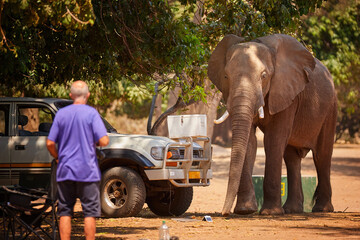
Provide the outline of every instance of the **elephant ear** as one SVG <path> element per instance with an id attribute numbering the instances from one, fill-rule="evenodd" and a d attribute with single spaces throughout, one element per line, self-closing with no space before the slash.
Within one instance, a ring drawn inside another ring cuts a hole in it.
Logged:
<path id="1" fill-rule="evenodd" d="M 226 55 L 229 48 L 235 44 L 239 43 L 244 41 L 246 39 L 230 34 L 224 37 L 218 44 L 211 56 L 208 63 L 208 76 L 210 79 L 222 93 L 226 102 L 229 94 L 229 80 L 225 76 Z"/>
<path id="2" fill-rule="evenodd" d="M 263 43 L 273 51 L 275 55 L 275 71 L 271 81 L 269 92 L 269 111 L 271 115 L 275 114 L 287 108 L 293 101 L 296 96 L 302 91 L 303 91 L 306 85 L 309 81 L 308 74 L 314 70 L 316 63 L 314 58 L 310 52 L 299 42 L 294 38 L 290 36 L 281 34 L 277 34 L 259 38 L 256 40 Z"/>

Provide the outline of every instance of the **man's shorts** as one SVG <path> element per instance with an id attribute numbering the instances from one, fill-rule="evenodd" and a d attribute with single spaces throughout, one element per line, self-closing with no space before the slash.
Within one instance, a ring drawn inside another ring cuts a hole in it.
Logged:
<path id="1" fill-rule="evenodd" d="M 58 216 L 73 216 L 73 212 L 77 197 L 80 199 L 84 215 L 84 217 L 100 217 L 101 213 L 100 198 L 100 182 L 85 182 L 67 181 L 57 182 L 58 190 L 58 197 L 59 201 L 58 206 Z"/>

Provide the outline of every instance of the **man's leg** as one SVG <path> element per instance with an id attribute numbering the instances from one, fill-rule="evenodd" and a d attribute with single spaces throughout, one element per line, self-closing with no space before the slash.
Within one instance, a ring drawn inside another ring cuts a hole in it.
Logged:
<path id="1" fill-rule="evenodd" d="M 57 187 L 58 185 L 58 214 L 60 217 L 59 228 L 60 236 L 62 240 L 70 240 L 71 234 L 71 220 L 73 215 L 73 211 L 74 205 L 76 201 L 76 190 L 74 182 L 70 181 L 65 181 L 63 182 L 58 182 Z"/>
<path id="2" fill-rule="evenodd" d="M 94 240 L 96 231 L 96 217 L 101 217 L 100 194 L 100 182 L 77 182 L 77 189 L 79 198 L 81 202 L 84 215 L 84 228 L 85 236 L 87 240 Z"/>
<path id="3" fill-rule="evenodd" d="M 95 217 L 85 217 L 84 220 L 84 229 L 86 240 L 93 240 L 95 239 L 96 227 L 96 221 Z"/>
<path id="4" fill-rule="evenodd" d="M 69 216 L 61 216 L 60 219 L 59 229 L 60 233 L 61 240 L 70 240 L 71 232 L 71 217 Z"/>

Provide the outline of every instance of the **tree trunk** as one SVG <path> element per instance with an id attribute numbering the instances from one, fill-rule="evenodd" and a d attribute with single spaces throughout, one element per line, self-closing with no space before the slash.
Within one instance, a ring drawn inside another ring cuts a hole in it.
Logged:
<path id="1" fill-rule="evenodd" d="M 214 126 L 214 120 L 216 119 L 217 115 L 217 108 L 220 102 L 222 96 L 221 92 L 217 91 L 217 89 L 211 89 L 211 85 L 212 83 L 208 80 L 206 80 L 205 87 L 205 91 L 211 93 L 207 95 L 206 100 L 207 98 L 207 103 L 204 103 L 200 101 L 188 107 L 188 109 L 182 114 L 205 114 L 207 117 L 207 136 L 211 138 L 212 138 Z"/>
<path id="2" fill-rule="evenodd" d="M 212 138 L 212 143 L 226 147 L 230 147 L 232 142 L 231 122 L 231 118 L 227 118 L 223 123 L 219 124 L 214 124 L 214 126 Z"/>
<path id="3" fill-rule="evenodd" d="M 157 97 L 155 104 L 156 108 L 154 113 L 155 119 L 157 119 L 161 116 L 162 112 L 161 105 L 162 107 L 162 95 L 159 94 Z M 168 136 L 167 120 L 166 122 L 166 120 L 162 123 L 161 123 L 157 130 L 156 135 L 159 136 Z"/>

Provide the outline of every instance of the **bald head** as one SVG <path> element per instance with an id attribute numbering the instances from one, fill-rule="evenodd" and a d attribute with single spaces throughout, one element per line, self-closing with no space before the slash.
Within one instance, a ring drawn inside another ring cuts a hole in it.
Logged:
<path id="1" fill-rule="evenodd" d="M 70 92 L 70 97 L 74 100 L 74 104 L 86 104 L 87 100 L 88 99 L 90 95 L 89 91 L 88 86 L 84 81 L 78 80 L 80 81 L 76 81 L 72 84 Z"/>

